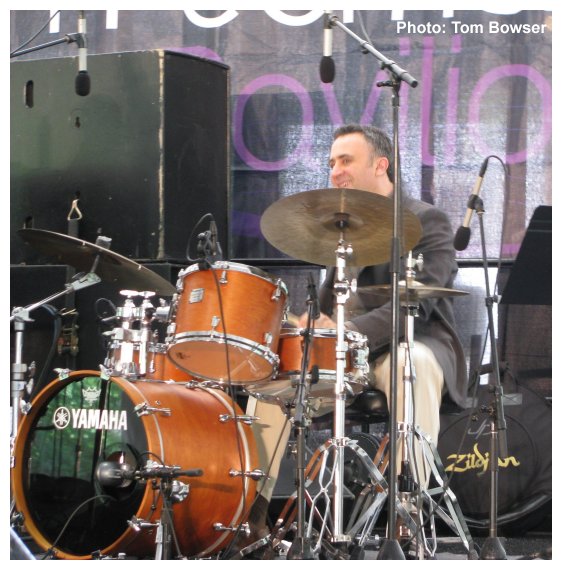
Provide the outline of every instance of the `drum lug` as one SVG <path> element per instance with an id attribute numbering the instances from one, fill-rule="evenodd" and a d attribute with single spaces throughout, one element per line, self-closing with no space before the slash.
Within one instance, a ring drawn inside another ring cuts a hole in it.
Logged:
<path id="1" fill-rule="evenodd" d="M 131 528 L 136 532 L 140 532 L 143 528 L 152 528 L 157 527 L 159 523 L 153 523 L 144 519 L 137 518 L 136 516 L 133 516 L 131 520 L 127 520 L 127 525 Z"/>
<path id="2" fill-rule="evenodd" d="M 273 301 L 278 302 L 283 292 L 281 287 L 282 281 L 281 279 L 277 279 L 276 282 L 276 288 L 271 297 L 272 302 Z"/>
<path id="3" fill-rule="evenodd" d="M 174 480 L 173 482 L 172 480 L 171 499 L 174 504 L 182 502 L 187 498 L 190 492 L 190 485 L 180 481 Z"/>
<path id="4" fill-rule="evenodd" d="M 243 523 L 235 527 L 229 527 L 217 522 L 213 524 L 213 529 L 218 532 L 223 532 L 227 531 L 232 532 L 236 532 L 241 531 L 247 538 L 250 534 L 250 530 L 249 523 Z"/>
<path id="5" fill-rule="evenodd" d="M 67 368 L 56 368 L 53 370 L 57 373 L 59 381 L 60 380 L 66 380 L 69 376 L 71 371 Z"/>
<path id="6" fill-rule="evenodd" d="M 100 371 L 100 378 L 103 380 L 109 380 L 114 370 L 103 365 L 99 365 Z"/>
<path id="7" fill-rule="evenodd" d="M 216 328 L 219 324 L 220 322 L 220 318 L 216 315 L 212 317 L 211 323 L 210 338 L 214 338 L 215 334 L 217 334 Z"/>
<path id="8" fill-rule="evenodd" d="M 270 347 L 273 340 L 273 335 L 269 332 L 268 332 L 264 334 L 264 345 L 268 347 L 268 348 Z"/>
<path id="9" fill-rule="evenodd" d="M 171 416 L 171 408 L 159 408 L 150 406 L 145 402 L 137 405 L 134 409 L 135 413 L 140 417 L 144 415 L 148 415 L 154 413 L 160 413 L 166 416 Z"/>
<path id="10" fill-rule="evenodd" d="M 239 471 L 232 468 L 229 472 L 230 477 L 248 477 L 256 481 L 265 478 L 270 479 L 262 470 L 258 469 L 254 469 L 250 471 Z"/>
<path id="11" fill-rule="evenodd" d="M 227 270 L 223 270 L 220 278 L 219 281 L 220 284 L 228 284 L 227 274 Z"/>
<path id="12" fill-rule="evenodd" d="M 222 414 L 218 416 L 221 423 L 225 423 L 231 420 L 242 422 L 248 425 L 252 425 L 254 421 L 258 420 L 259 418 L 255 416 L 245 415 L 239 415 L 235 416 L 227 414 Z"/>

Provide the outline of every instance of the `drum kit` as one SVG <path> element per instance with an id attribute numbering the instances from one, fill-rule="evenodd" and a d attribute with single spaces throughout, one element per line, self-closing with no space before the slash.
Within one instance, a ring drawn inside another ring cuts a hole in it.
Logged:
<path id="1" fill-rule="evenodd" d="M 297 488 L 267 541 L 280 549 L 291 531 L 298 551 L 286 552 L 288 558 L 318 558 L 325 543 L 364 546 L 385 502 L 388 488 L 382 461 L 374 459 L 345 434 L 346 401 L 366 389 L 369 351 L 366 336 L 344 329 L 344 306 L 355 286 L 347 280 L 346 266 L 372 265 L 389 261 L 392 208 L 388 199 L 360 190 L 330 188 L 299 193 L 277 201 L 264 212 L 260 228 L 268 241 L 289 256 L 318 265 L 336 265 L 336 329 L 314 329 L 314 295 L 308 295 L 308 328 L 288 328 L 289 293 L 283 281 L 257 268 L 231 262 L 196 263 L 179 272 L 176 287 L 152 271 L 100 245 L 45 230 L 20 229 L 21 237 L 35 249 L 81 271 L 64 290 L 25 308 L 14 308 L 11 318 L 15 331 L 16 356 L 12 369 L 12 423 L 11 446 L 12 526 L 27 532 L 47 557 L 62 559 L 123 558 L 220 558 L 240 533 L 249 534 L 248 513 L 257 492 L 257 482 L 268 475 L 260 469 L 252 424 L 256 419 L 243 413 L 231 389 L 282 407 L 297 429 Z M 22 361 L 25 324 L 36 307 L 103 280 L 118 287 L 125 298 L 112 320 L 116 325 L 108 334 L 108 354 L 98 370 L 57 370 L 58 377 L 28 403 L 24 401 L 26 365 Z M 472 540 L 445 477 L 435 448 L 414 427 L 408 411 L 400 436 L 405 438 L 404 453 L 410 453 L 413 437 L 419 438 L 438 488 L 423 492 L 431 520 L 436 513 L 452 528 L 468 551 Z M 304 465 L 304 428 L 310 424 L 309 411 L 320 405 L 333 407 L 333 437 Z M 414 263 L 409 254 L 406 278 L 401 284 L 400 299 L 409 307 L 407 328 L 413 336 L 413 320 L 419 299 L 465 294 L 461 291 L 427 286 L 415 281 Z M 349 519 L 344 512 L 344 451 L 354 452 L 367 474 L 360 505 Z M 404 251 L 411 251 L 422 235 L 418 217 L 406 211 L 403 219 Z M 402 497 L 396 508 L 412 537 L 421 531 Z M 366 293 L 389 297 L 388 286 L 363 288 Z M 315 476 L 320 489 L 314 498 L 307 489 Z M 171 297 L 171 302 L 154 306 L 152 296 Z M 154 324 L 165 325 L 165 343 L 158 336 Z"/>

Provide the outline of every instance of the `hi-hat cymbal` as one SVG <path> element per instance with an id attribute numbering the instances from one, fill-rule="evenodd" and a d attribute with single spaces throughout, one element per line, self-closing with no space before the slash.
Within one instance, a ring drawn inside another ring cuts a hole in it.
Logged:
<path id="1" fill-rule="evenodd" d="M 88 272 L 92 269 L 95 259 L 99 254 L 99 260 L 95 272 L 103 281 L 115 283 L 121 288 L 134 289 L 140 291 L 152 291 L 164 296 L 172 296 L 176 291 L 175 287 L 163 278 L 149 269 L 123 256 L 102 247 L 74 237 L 45 230 L 37 229 L 22 229 L 17 232 L 23 240 L 39 252 L 47 255 L 62 264 L 69 265 L 80 271 Z"/>
<path id="2" fill-rule="evenodd" d="M 426 285 L 417 281 L 410 281 L 406 287 L 406 281 L 402 280 L 399 283 L 399 294 L 400 300 L 411 299 L 409 300 L 446 297 L 468 295 L 468 292 L 448 288 Z M 357 292 L 364 294 L 371 294 L 383 297 L 390 297 L 392 294 L 392 287 L 389 283 L 384 285 L 375 285 L 358 287 Z"/>
<path id="3" fill-rule="evenodd" d="M 353 249 L 353 254 L 346 259 L 347 266 L 361 266 L 374 265 L 388 261 L 391 256 L 391 244 L 393 232 L 393 200 L 364 190 L 341 188 L 328 188 L 301 192 L 281 199 L 269 206 L 262 216 L 260 225 L 262 233 L 270 244 L 293 258 L 320 265 L 335 265 L 336 257 L 335 251 L 341 236 Z M 421 225 L 417 217 L 407 209 L 403 211 L 402 253 L 409 251 L 417 244 L 421 236 Z"/>

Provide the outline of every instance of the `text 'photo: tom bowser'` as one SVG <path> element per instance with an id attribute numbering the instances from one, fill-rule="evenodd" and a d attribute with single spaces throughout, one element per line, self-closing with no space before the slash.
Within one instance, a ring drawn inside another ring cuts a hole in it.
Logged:
<path id="1" fill-rule="evenodd" d="M 484 23 L 465 23 L 459 20 L 450 20 L 440 23 L 427 22 L 423 23 L 414 23 L 407 20 L 401 20 L 396 22 L 396 32 L 399 34 L 416 34 L 433 35 L 450 33 L 466 35 L 491 34 L 522 34 L 526 35 L 539 34 L 544 34 L 549 28 L 548 24 L 544 23 L 537 23 L 533 24 L 525 23 L 504 23 L 494 20 Z"/>

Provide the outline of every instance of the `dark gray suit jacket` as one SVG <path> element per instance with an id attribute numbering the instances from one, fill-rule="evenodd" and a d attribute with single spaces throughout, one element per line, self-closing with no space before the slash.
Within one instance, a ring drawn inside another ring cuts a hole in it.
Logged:
<path id="1" fill-rule="evenodd" d="M 426 344 L 433 352 L 443 370 L 446 390 L 453 401 L 464 408 L 468 384 L 465 358 L 461 344 L 455 329 L 452 297 L 422 299 L 419 309 L 419 316 L 415 318 L 414 339 Z M 422 271 L 416 269 L 416 280 L 428 285 L 451 288 L 458 270 L 455 255 L 451 225 L 445 213 L 436 207 L 415 199 L 403 197 L 403 206 L 419 218 L 422 228 L 422 237 L 412 252 L 415 258 L 421 252 L 424 260 Z M 361 302 L 368 309 L 366 313 L 351 319 L 352 328 L 367 336 L 372 360 L 390 349 L 390 339 L 392 335 L 392 321 L 391 300 L 375 295 L 358 292 Z M 385 263 L 360 269 L 357 286 L 391 284 L 390 263 Z M 320 290 L 320 305 L 322 312 L 332 316 L 334 303 L 332 287 L 336 269 L 332 267 L 327 270 L 326 278 Z M 400 339 L 404 334 L 404 309 L 400 309 Z"/>

